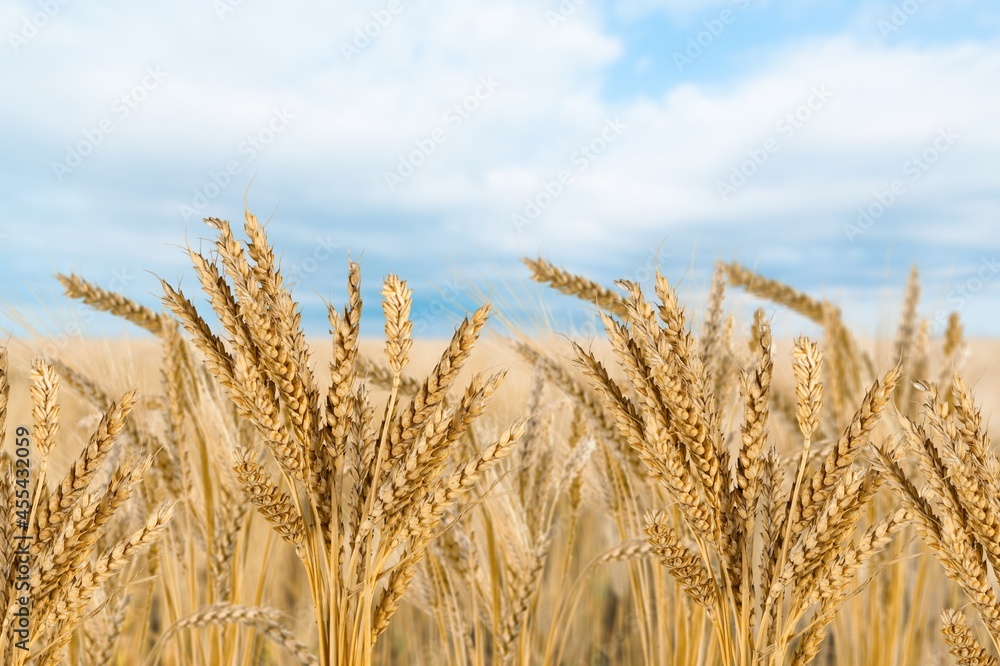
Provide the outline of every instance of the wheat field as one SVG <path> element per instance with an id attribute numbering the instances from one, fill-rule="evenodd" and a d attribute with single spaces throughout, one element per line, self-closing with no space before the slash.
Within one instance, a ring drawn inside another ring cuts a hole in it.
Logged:
<path id="1" fill-rule="evenodd" d="M 10 338 L 0 355 L 0 608 L 4 609 L 0 648 L 4 664 L 221 666 L 258 664 L 569 665 L 997 664 L 1000 645 L 1000 460 L 990 441 L 988 420 L 1000 395 L 996 342 L 966 339 L 958 312 L 938 337 L 921 314 L 920 275 L 913 269 L 895 336 L 877 341 L 855 337 L 836 304 L 731 263 L 718 263 L 707 303 L 694 312 L 662 273 L 651 286 L 625 281 L 603 286 L 538 258 L 525 259 L 525 277 L 577 298 L 581 309 L 600 312 L 605 329 L 598 340 L 492 330 L 490 304 L 468 313 L 449 340 L 412 340 L 412 292 L 403 276 L 367 276 L 382 283 L 380 304 L 361 299 L 362 267 L 346 258 L 347 300 L 328 307 L 329 337 L 306 338 L 300 306 L 283 281 L 279 260 L 262 224 L 247 210 L 241 227 L 210 217 L 211 251 L 188 250 L 197 285 L 162 284 L 162 309 L 150 309 L 73 273 L 56 276 L 69 297 L 124 319 L 151 335 L 133 340 L 80 339 L 58 346 L 41 339 Z M 727 311 L 728 292 L 745 292 L 770 303 L 744 322 Z M 776 319 L 809 322 L 822 336 L 774 339 Z M 380 308 L 385 321 L 382 339 L 360 336 L 361 308 Z"/>

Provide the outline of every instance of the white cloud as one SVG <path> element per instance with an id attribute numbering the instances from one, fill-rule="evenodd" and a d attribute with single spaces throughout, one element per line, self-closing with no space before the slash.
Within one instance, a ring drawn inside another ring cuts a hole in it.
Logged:
<path id="1" fill-rule="evenodd" d="M 1000 208 L 994 177 L 1000 146 L 1000 97 L 988 83 L 1000 77 L 1000 43 L 969 41 L 920 49 L 846 37 L 803 39 L 754 51 L 759 60 L 743 78 L 723 83 L 686 83 L 629 101 L 608 101 L 601 93 L 605 76 L 624 50 L 623 37 L 607 33 L 598 5 L 584 5 L 554 31 L 538 3 L 520 0 L 489 7 L 409 2 L 350 63 L 340 49 L 385 1 L 345 9 L 315 2 L 291 8 L 244 2 L 222 21 L 207 4 L 184 0 L 150 12 L 136 5 L 118 9 L 71 4 L 18 53 L 5 52 L 0 85 L 23 93 L 18 103 L 0 106 L 0 123 L 13 130 L 30 195 L 20 193 L 47 245 L 71 260 L 93 253 L 123 253 L 149 261 L 176 253 L 164 240 L 183 243 L 186 224 L 176 210 L 214 172 L 236 157 L 246 135 L 264 128 L 274 108 L 287 107 L 296 115 L 290 126 L 237 176 L 208 212 L 235 217 L 249 177 L 257 174 L 250 201 L 270 212 L 274 205 L 311 211 L 313 225 L 345 211 L 363 212 L 370 226 L 342 230 L 373 253 L 504 258 L 539 249 L 590 262 L 674 239 L 690 239 L 754 256 L 771 242 L 846 244 L 842 225 L 901 173 L 907 159 L 931 145 L 938 130 L 951 125 L 962 137 L 852 249 L 904 234 L 930 246 L 946 223 L 958 248 L 989 242 Z M 62 187 L 51 176 L 49 164 L 107 113 L 114 99 L 137 84 L 148 65 L 159 65 L 170 74 Z M 826 86 L 833 94 L 726 203 L 720 200 L 715 186 L 770 137 L 779 136 L 778 122 L 805 102 L 814 86 Z M 444 142 L 394 193 L 386 187 L 383 174 L 440 126 L 446 129 Z M 575 179 L 534 224 L 518 234 L 510 220 L 562 170 L 572 170 Z M 584 173 L 576 172 L 572 154 L 616 117 L 628 127 Z M 144 210 L 145 226 L 91 248 L 77 228 L 83 210 L 88 225 L 121 229 L 136 210 Z M 444 113 L 475 91 L 481 77 L 494 77 L 501 85 L 456 127 L 447 126 Z M 693 3 L 636 0 L 621 7 L 647 11 L 655 6 L 682 15 Z M 13 30 L 22 14 L 6 5 L 0 12 L 3 25 Z M 772 249 L 773 261 L 794 261 L 786 245 Z M 275 228 L 289 227 L 300 223 L 279 213 Z M 699 10 L 731 3 L 708 1 L 696 3 Z M 124 192 L 120 201 L 107 201 L 117 187 Z M 913 221 L 902 222 L 901 211 L 914 212 Z M 135 251 L 145 238 L 151 249 Z M 401 215 L 419 221 L 407 227 Z"/>
<path id="2" fill-rule="evenodd" d="M 759 0 L 622 0 L 614 5 L 617 11 L 625 17 L 634 18 L 653 12 L 664 12 L 674 20 L 682 23 L 687 22 L 701 15 L 716 9 L 730 8 L 745 9 L 751 1 L 759 7 L 770 3 Z"/>

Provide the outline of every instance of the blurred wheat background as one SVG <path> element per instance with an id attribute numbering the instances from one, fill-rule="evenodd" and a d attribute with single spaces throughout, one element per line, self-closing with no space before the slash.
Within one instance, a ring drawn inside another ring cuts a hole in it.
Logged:
<path id="1" fill-rule="evenodd" d="M 282 5 L 226 0 L 123 5 L 62 0 L 0 0 L 3 213 L 0 230 L 0 664 L 564 665 L 997 664 L 1000 659 L 1000 462 L 989 438 L 998 385 L 1000 95 L 1000 6 L 988 0 L 854 0 L 833 4 L 802 0 L 512 0 L 454 5 L 398 0 Z"/>

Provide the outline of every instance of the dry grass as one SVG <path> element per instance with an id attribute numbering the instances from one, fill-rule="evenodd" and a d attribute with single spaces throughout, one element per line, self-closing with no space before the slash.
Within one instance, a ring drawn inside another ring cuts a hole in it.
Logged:
<path id="1" fill-rule="evenodd" d="M 74 276 L 58 276 L 69 295 L 153 333 L 155 341 L 108 345 L 89 340 L 40 358 L 41 341 L 12 340 L 0 357 L 0 592 L 3 664 L 278 664 L 720 664 L 724 665 L 998 663 L 1000 612 L 996 584 L 1000 555 L 1000 462 L 990 443 L 986 406 L 999 397 L 992 342 L 966 340 L 957 313 L 940 341 L 920 314 L 920 278 L 915 268 L 908 281 L 895 339 L 867 342 L 848 331 L 838 306 L 733 264 L 718 264 L 701 320 L 693 325 L 671 283 L 658 273 L 649 295 L 635 282 L 601 285 L 539 259 L 526 261 L 532 277 L 601 311 L 606 339 L 587 343 L 556 338 L 483 339 L 491 307 L 470 312 L 447 342 L 413 341 L 408 284 L 392 274 L 382 282 L 383 342 L 361 338 L 361 267 L 348 260 L 346 303 L 328 308 L 329 340 L 307 340 L 265 228 L 247 211 L 240 238 L 228 222 L 212 218 L 210 251 L 188 253 L 208 309 L 166 282 L 161 313 Z M 801 315 L 822 327 L 822 339 L 774 340 L 771 321 Z M 775 306 L 742 323 L 725 310 L 729 288 L 743 289 Z M 30 601 L 28 651 L 16 647 L 19 602 Z M 30 475 L 18 474 L 16 439 L 31 436 Z M 32 536 L 19 580 L 16 535 Z"/>

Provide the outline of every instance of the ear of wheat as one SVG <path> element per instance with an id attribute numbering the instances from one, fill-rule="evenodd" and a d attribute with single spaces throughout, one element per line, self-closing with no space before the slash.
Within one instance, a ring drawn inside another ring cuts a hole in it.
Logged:
<path id="1" fill-rule="evenodd" d="M 19 601 L 15 584 L 18 479 L 9 447 L 0 460 L 0 657 L 13 664 L 161 663 L 190 665 L 431 663 L 438 664 L 659 663 L 770 666 L 817 662 L 919 664 L 948 650 L 959 664 L 996 664 L 1000 637 L 997 568 L 1000 564 L 1000 468 L 981 407 L 958 371 L 970 348 L 957 313 L 950 317 L 939 349 L 921 309 L 919 273 L 914 268 L 906 285 L 896 339 L 862 350 L 839 307 L 733 263 L 719 262 L 708 284 L 704 315 L 694 327 L 672 285 L 658 272 L 649 287 L 626 279 L 608 287 L 539 259 L 525 261 L 535 279 L 597 307 L 607 339 L 591 347 L 574 340 L 567 349 L 524 337 L 513 346 L 532 376 L 510 379 L 519 369 L 470 372 L 491 309 L 485 305 L 462 321 L 422 377 L 412 371 L 421 349 L 413 341 L 413 295 L 405 280 L 388 274 L 379 290 L 386 329 L 380 355 L 363 340 L 361 267 L 348 259 L 346 302 L 327 309 L 329 367 L 316 368 L 317 347 L 307 343 L 300 312 L 263 225 L 246 211 L 241 231 L 214 217 L 206 250 L 187 253 L 210 309 L 195 305 L 178 287 L 165 283 L 162 313 L 73 275 L 59 276 L 67 294 L 156 335 L 162 355 L 155 393 L 121 390 L 110 373 L 84 372 L 90 360 L 46 358 L 23 364 L 25 391 L 34 452 L 27 508 L 32 632 L 28 653 L 13 647 Z M 730 289 L 740 289 L 820 325 L 822 339 L 791 339 L 789 356 L 771 331 L 772 311 L 756 310 L 747 334 L 725 310 Z M 11 393 L 6 350 L 0 350 L 0 436 L 23 405 Z M 67 441 L 76 439 L 82 423 L 93 423 L 64 475 Z M 75 397 L 93 412 L 74 427 Z M 519 379 L 528 385 L 520 401 L 505 395 Z M 944 607 L 939 635 L 924 630 Z"/>
<path id="2" fill-rule="evenodd" d="M 0 462 L 0 531 L 4 546 L 0 553 L 0 653 L 5 664 L 57 664 L 65 658 L 65 648 L 87 618 L 87 609 L 95 595 L 121 591 L 115 583 L 120 572 L 157 541 L 172 518 L 173 502 L 166 502 L 152 508 L 140 527 L 126 526 L 124 535 L 102 548 L 123 508 L 137 490 L 151 462 L 148 457 L 127 456 L 115 465 L 107 485 L 97 481 L 121 435 L 136 400 L 135 390 L 127 393 L 118 401 L 107 405 L 98 427 L 66 474 L 51 490 L 46 477 L 48 457 L 60 442 L 59 376 L 53 366 L 41 359 L 35 362 L 29 379 L 34 429 L 17 428 L 17 459 L 5 454 Z M 4 432 L 9 391 L 7 350 L 0 348 L 0 432 Z M 20 456 L 34 445 L 38 453 L 30 457 Z"/>
<path id="3" fill-rule="evenodd" d="M 215 379 L 224 387 L 241 417 L 252 423 L 281 473 L 276 477 L 245 452 L 237 452 L 236 471 L 246 497 L 282 537 L 294 546 L 303 564 L 313 600 L 321 664 L 370 664 L 374 642 L 388 625 L 449 508 L 492 467 L 509 454 L 525 430 L 523 422 L 516 423 L 495 441 L 457 464 L 453 460 L 471 423 L 480 415 L 502 377 L 472 379 L 458 405 L 445 402 L 486 323 L 489 307 L 483 307 L 461 323 L 437 364 L 410 399 L 404 402 L 399 390 L 409 357 L 411 293 L 405 282 L 392 275 L 385 280 L 382 294 L 386 323 L 386 358 L 392 377 L 388 399 L 379 419 L 358 368 L 358 341 L 361 306 L 360 271 L 356 263 L 349 264 L 348 305 L 341 311 L 329 310 L 333 338 L 332 382 L 324 398 L 314 378 L 297 305 L 288 291 L 262 224 L 247 210 L 244 227 L 248 243 L 238 242 L 228 222 L 211 218 L 208 223 L 217 230 L 215 257 L 189 252 L 206 294 L 225 331 L 217 335 L 183 293 L 164 282 L 164 303 L 186 329 Z"/>
<path id="4" fill-rule="evenodd" d="M 617 428 L 679 511 L 648 512 L 645 529 L 654 552 L 691 600 L 707 609 L 724 664 L 781 664 L 789 654 L 795 663 L 808 663 L 817 653 L 826 627 L 847 597 L 847 587 L 860 566 L 887 545 L 890 536 L 904 526 L 909 514 L 899 513 L 862 535 L 861 547 L 851 543 L 862 517 L 882 484 L 882 476 L 856 460 L 866 448 L 901 374 L 896 367 L 874 382 L 835 445 L 819 462 L 811 462 L 809 444 L 819 425 L 823 405 L 822 360 L 818 345 L 800 338 L 794 354 L 797 383 L 795 417 L 804 436 L 797 474 L 788 495 L 775 485 L 767 432 L 772 365 L 770 328 L 761 312 L 756 315 L 750 345 L 755 357 L 740 379 L 744 404 L 740 446 L 733 477 L 714 380 L 708 368 L 721 368 L 714 359 L 719 313 L 712 314 L 706 328 L 709 335 L 699 354 L 674 290 L 661 274 L 655 275 L 656 302 L 648 302 L 635 282 L 618 282 L 624 293 L 618 300 L 541 262 L 531 262 L 536 278 L 592 300 L 610 313 L 603 316 L 607 336 L 628 384 L 620 386 L 594 354 L 576 345 L 577 361 L 617 423 Z M 830 326 L 834 337 L 845 335 L 834 310 L 774 283 L 759 284 L 744 268 L 723 265 L 734 285 L 751 286 Z M 852 343 L 840 339 L 834 348 L 845 355 Z M 717 283 L 711 297 L 718 303 L 721 289 Z M 841 358 L 839 372 L 849 365 Z"/>

